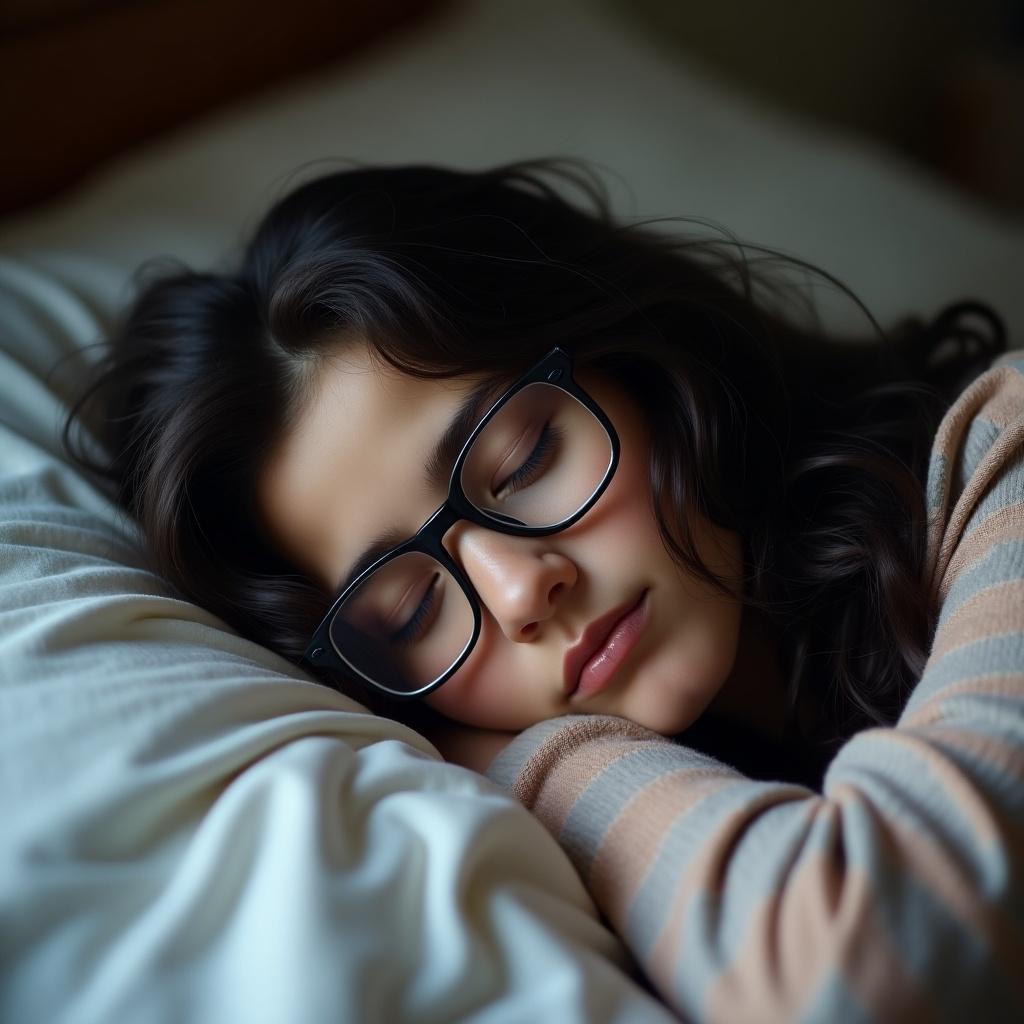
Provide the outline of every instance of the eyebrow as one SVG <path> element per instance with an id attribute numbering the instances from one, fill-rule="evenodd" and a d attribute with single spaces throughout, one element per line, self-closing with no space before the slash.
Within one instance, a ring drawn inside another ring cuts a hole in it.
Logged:
<path id="1" fill-rule="evenodd" d="M 491 377 L 481 382 L 466 395 L 431 450 L 424 464 L 424 481 L 430 489 L 447 491 L 454 464 L 473 431 L 491 404 L 504 382 L 502 378 Z M 342 576 L 335 590 L 337 596 L 367 569 L 390 550 L 410 537 L 394 528 L 389 528 L 380 533 L 367 545 Z"/>

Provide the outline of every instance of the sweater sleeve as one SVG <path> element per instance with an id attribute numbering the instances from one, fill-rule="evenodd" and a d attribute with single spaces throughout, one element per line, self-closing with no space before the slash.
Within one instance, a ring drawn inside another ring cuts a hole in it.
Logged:
<path id="1" fill-rule="evenodd" d="M 821 794 L 799 786 L 751 780 L 725 765 L 619 718 L 575 715 L 542 722 L 520 735 L 491 765 L 489 776 L 512 790 L 546 825 L 571 856 L 598 905 L 665 1000 L 687 1019 L 714 1021 L 1024 1020 L 1024 352 L 978 377 L 949 410 L 934 440 L 927 493 L 930 520 L 928 572 L 939 621 L 924 672 L 896 727 L 865 730 L 848 740 L 829 766 Z"/>

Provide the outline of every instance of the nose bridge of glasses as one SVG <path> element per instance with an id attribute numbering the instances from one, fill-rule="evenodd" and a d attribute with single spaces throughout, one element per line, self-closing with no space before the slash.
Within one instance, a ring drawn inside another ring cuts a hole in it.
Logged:
<path id="1" fill-rule="evenodd" d="M 474 509 L 467 500 L 453 491 L 442 505 L 438 507 L 418 531 L 417 536 L 430 547 L 443 548 L 454 556 L 458 538 L 450 536 L 453 527 L 461 523 L 465 529 L 471 525 L 498 533 L 517 534 L 522 530 L 530 532 L 526 524 L 519 519 L 493 509 Z"/>
<path id="2" fill-rule="evenodd" d="M 464 518 L 461 512 L 455 508 L 450 500 L 446 500 L 427 520 L 418 532 L 419 536 L 424 539 L 432 539 L 440 543 L 455 523 Z"/>

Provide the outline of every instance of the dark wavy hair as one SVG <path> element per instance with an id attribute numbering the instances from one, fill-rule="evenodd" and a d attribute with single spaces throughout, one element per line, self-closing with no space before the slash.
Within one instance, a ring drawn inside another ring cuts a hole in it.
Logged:
<path id="1" fill-rule="evenodd" d="M 923 575 L 926 517 L 923 485 L 933 433 L 950 400 L 1006 343 L 1000 318 L 979 302 L 959 302 L 929 322 L 909 318 L 886 332 L 840 281 L 800 260 L 708 232 L 700 220 L 624 223 L 615 218 L 598 175 L 577 161 L 520 162 L 474 173 L 431 166 L 357 167 L 319 177 L 295 189 L 268 211 L 231 272 L 203 272 L 157 262 L 140 268 L 137 295 L 116 326 L 98 373 L 67 417 L 64 444 L 81 465 L 112 482 L 119 504 L 141 523 L 154 569 L 186 596 L 287 658 L 297 660 L 332 598 L 276 549 L 260 518 L 254 483 L 274 443 L 301 409 L 321 360 L 352 334 L 364 338 L 390 365 L 421 378 L 516 373 L 559 344 L 581 364 L 609 373 L 640 404 L 651 426 L 650 481 L 664 544 L 679 564 L 724 588 L 698 557 L 690 528 L 697 510 L 744 539 L 744 605 L 762 617 L 777 640 L 792 713 L 803 701 L 816 708 L 817 741 L 832 743 L 869 724 L 893 722 L 922 670 L 935 621 Z M 858 341 L 827 336 L 786 270 L 825 279 L 859 305 L 868 326 Z M 110 458 L 89 459 L 75 421 L 87 423 Z M 327 679 L 365 700 L 367 695 L 344 681 Z"/>

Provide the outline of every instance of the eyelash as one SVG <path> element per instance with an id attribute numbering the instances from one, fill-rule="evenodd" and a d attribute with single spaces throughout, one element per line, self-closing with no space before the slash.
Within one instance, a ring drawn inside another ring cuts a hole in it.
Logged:
<path id="1" fill-rule="evenodd" d="M 533 475 L 542 466 L 544 462 L 557 448 L 563 437 L 562 431 L 548 423 L 543 429 L 536 445 L 523 464 L 502 483 L 498 489 L 496 496 L 509 496 L 530 483 Z"/>
<path id="2" fill-rule="evenodd" d="M 418 606 L 407 622 L 391 636 L 392 643 L 398 646 L 404 646 L 418 639 L 426 619 L 437 596 L 437 586 L 441 578 L 439 573 L 435 573 L 433 578 Z"/>

